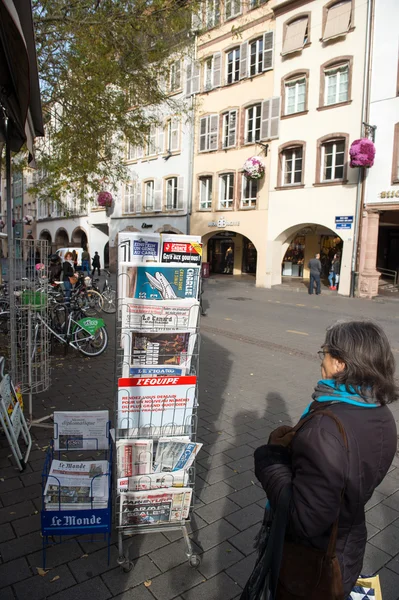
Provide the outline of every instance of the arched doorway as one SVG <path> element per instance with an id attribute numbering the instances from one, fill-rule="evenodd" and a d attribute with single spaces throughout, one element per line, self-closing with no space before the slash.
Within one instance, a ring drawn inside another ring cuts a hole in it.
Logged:
<path id="1" fill-rule="evenodd" d="M 71 244 L 72 246 L 81 247 L 87 248 L 87 235 L 86 233 L 81 227 L 77 227 L 73 232 L 71 238 Z"/>
<path id="2" fill-rule="evenodd" d="M 39 235 L 39 239 L 47 242 L 48 246 L 48 250 L 50 254 L 52 251 L 52 238 L 50 232 L 47 230 L 42 230 Z"/>
<path id="3" fill-rule="evenodd" d="M 55 235 L 55 245 L 57 249 L 59 248 L 68 247 L 69 245 L 69 239 L 67 231 L 63 228 L 59 228 L 61 229 L 58 229 Z"/>
<path id="4" fill-rule="evenodd" d="M 155 233 L 159 233 L 174 234 L 182 235 L 184 233 L 183 232 L 176 228 L 168 224 L 166 224 L 164 225 L 156 230 L 155 229 Z"/>
<path id="5" fill-rule="evenodd" d="M 251 240 L 245 236 L 236 232 L 222 230 L 203 237 L 203 243 L 207 245 L 206 261 L 209 262 L 210 270 L 210 274 L 235 275 L 247 274 L 255 277 L 257 264 L 257 251 L 255 246 Z"/>

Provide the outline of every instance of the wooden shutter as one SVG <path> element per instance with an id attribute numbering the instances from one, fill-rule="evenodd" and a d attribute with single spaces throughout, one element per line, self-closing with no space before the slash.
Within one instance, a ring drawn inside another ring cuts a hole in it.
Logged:
<path id="1" fill-rule="evenodd" d="M 261 139 L 269 139 L 270 135 L 269 133 L 270 129 L 270 112 L 271 102 L 269 99 L 262 102 L 261 119 Z"/>
<path id="2" fill-rule="evenodd" d="M 218 148 L 218 139 L 219 119 L 219 115 L 215 114 L 217 115 L 210 115 L 209 120 L 210 118 L 209 131 L 209 135 L 208 139 L 209 143 L 208 148 L 210 150 L 217 150 Z"/>
<path id="3" fill-rule="evenodd" d="M 194 94 L 199 93 L 200 89 L 200 63 L 197 61 L 193 63 L 192 78 L 192 84 L 191 93 Z"/>
<path id="4" fill-rule="evenodd" d="M 239 78 L 242 79 L 247 77 L 248 75 L 248 51 L 249 49 L 248 42 L 245 42 L 240 45 L 240 61 Z"/>
<path id="5" fill-rule="evenodd" d="M 284 55 L 299 51 L 303 48 L 304 44 L 306 30 L 308 26 L 308 17 L 303 17 L 305 18 L 300 18 L 292 22 L 287 25 L 285 33 L 285 37 L 283 45 L 282 55 Z"/>
<path id="6" fill-rule="evenodd" d="M 236 145 L 236 141 L 237 121 L 237 112 L 235 109 L 234 111 L 230 111 L 228 119 L 229 119 L 228 143 L 228 147 L 232 147 Z"/>
<path id="7" fill-rule="evenodd" d="M 164 126 L 162 125 L 158 127 L 158 133 L 157 137 L 158 143 L 157 147 L 158 149 L 158 153 L 160 154 L 164 153 L 164 141 L 165 137 L 164 132 Z"/>
<path id="8" fill-rule="evenodd" d="M 183 210 L 184 208 L 184 177 L 178 177 L 177 182 L 178 187 L 177 192 L 177 210 Z"/>
<path id="9" fill-rule="evenodd" d="M 140 180 L 136 180 L 133 185 L 134 185 L 133 192 L 133 207 L 132 212 L 141 213 L 142 211 L 142 199 L 141 192 L 142 184 Z"/>
<path id="10" fill-rule="evenodd" d="M 186 96 L 190 96 L 192 93 L 192 81 L 193 65 L 190 61 L 187 65 L 186 70 Z"/>
<path id="11" fill-rule="evenodd" d="M 212 88 L 220 87 L 221 83 L 221 64 L 222 60 L 221 56 L 221 52 L 218 52 L 213 55 L 212 83 Z"/>
<path id="12" fill-rule="evenodd" d="M 270 125 L 270 129 L 269 136 L 271 138 L 278 138 L 279 134 L 280 112 L 280 105 L 281 97 L 275 97 L 271 99 Z"/>
<path id="13" fill-rule="evenodd" d="M 162 210 L 162 198 L 163 184 L 163 180 L 159 178 L 154 180 L 154 212 L 161 212 Z"/>
<path id="14" fill-rule="evenodd" d="M 208 128 L 209 124 L 208 122 L 209 118 L 207 115 L 206 117 L 202 117 L 200 120 L 200 136 L 199 152 L 204 151 L 208 149 L 207 146 Z"/>
<path id="15" fill-rule="evenodd" d="M 274 41 L 274 33 L 275 32 L 271 31 L 264 34 L 263 45 L 264 50 L 263 51 L 263 70 L 268 70 L 273 68 Z"/>
<path id="16" fill-rule="evenodd" d="M 180 118 L 178 117 L 172 117 L 171 122 L 171 144 L 170 151 L 175 151 L 179 150 L 180 142 Z"/>
<path id="17" fill-rule="evenodd" d="M 336 4 L 328 9 L 327 19 L 323 36 L 323 40 L 334 38 L 347 33 L 350 26 L 352 6 L 352 2 L 348 0 L 349 1 Z"/>

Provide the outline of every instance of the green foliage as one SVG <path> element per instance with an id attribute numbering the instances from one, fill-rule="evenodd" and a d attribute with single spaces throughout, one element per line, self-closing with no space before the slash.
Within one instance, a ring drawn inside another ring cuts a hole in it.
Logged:
<path id="1" fill-rule="evenodd" d="M 145 108 L 168 100 L 160 82 L 167 73 L 167 65 L 171 50 L 178 53 L 183 51 L 189 40 L 190 9 L 185 1 L 167 0 L 32 0 L 44 116 L 46 124 L 46 139 L 38 145 L 37 165 L 46 174 L 34 190 L 40 197 L 61 202 L 65 192 L 72 192 L 78 201 L 92 197 L 100 189 L 112 190 L 125 175 L 123 161 L 126 139 L 133 144 L 142 143 L 148 133 L 150 123 L 157 117 Z"/>

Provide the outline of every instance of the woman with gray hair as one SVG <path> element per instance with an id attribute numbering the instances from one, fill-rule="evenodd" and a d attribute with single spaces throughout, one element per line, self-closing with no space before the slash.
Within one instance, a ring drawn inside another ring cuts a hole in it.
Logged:
<path id="1" fill-rule="evenodd" d="M 348 597 L 361 571 L 367 538 L 365 519 L 365 506 L 389 469 L 397 449 L 397 433 L 395 420 L 387 405 L 398 398 L 398 389 L 394 380 L 395 362 L 386 334 L 378 325 L 372 322 L 354 321 L 337 324 L 329 328 L 320 352 L 322 379 L 317 383 L 311 402 L 295 427 L 280 426 L 271 434 L 268 443 L 255 451 L 255 472 L 266 493 L 272 509 L 277 509 L 281 492 L 289 486 L 291 490 L 281 567 L 277 575 L 274 600 L 321 599 L 343 600 Z"/>

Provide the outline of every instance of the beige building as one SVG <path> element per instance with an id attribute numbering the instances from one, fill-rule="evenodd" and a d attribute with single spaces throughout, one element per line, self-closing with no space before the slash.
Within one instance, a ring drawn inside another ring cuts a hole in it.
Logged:
<path id="1" fill-rule="evenodd" d="M 192 211 L 190 229 L 193 234 L 201 235 L 204 243 L 204 260 L 210 263 L 211 273 L 256 273 L 257 285 L 265 286 L 266 264 L 266 236 L 269 180 L 270 140 L 277 138 L 279 130 L 280 94 L 273 94 L 274 34 L 273 12 L 268 4 L 256 2 L 242 3 L 225 1 L 224 6 L 209 0 L 204 7 L 203 24 L 207 30 L 198 40 L 196 64 L 190 65 L 186 94 L 196 94 L 196 117 L 194 131 L 194 157 Z M 260 180 L 249 179 L 244 175 L 243 164 L 250 157 L 258 157 L 265 167 L 266 175 Z"/>

